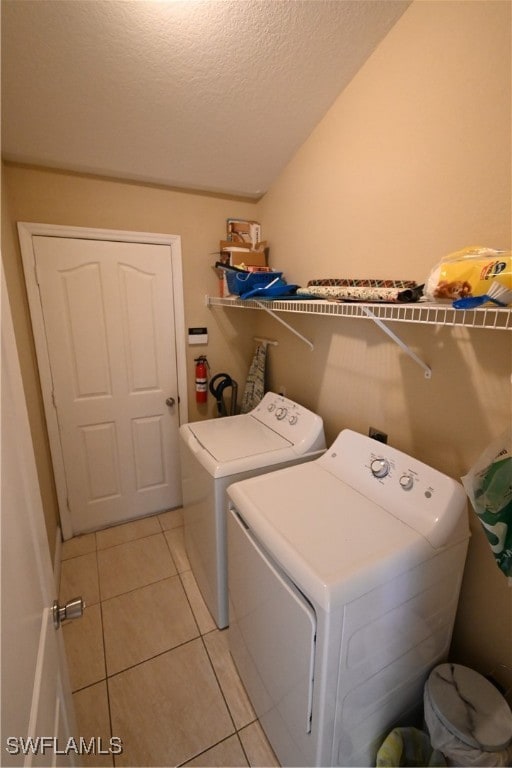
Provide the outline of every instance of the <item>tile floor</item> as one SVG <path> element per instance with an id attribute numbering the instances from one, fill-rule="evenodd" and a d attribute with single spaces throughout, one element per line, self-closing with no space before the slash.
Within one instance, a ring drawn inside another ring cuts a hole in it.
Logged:
<path id="1" fill-rule="evenodd" d="M 79 734 L 87 738 L 101 737 L 104 746 L 112 736 L 120 737 L 123 744 L 122 755 L 84 756 L 83 764 L 99 766 L 275 766 L 279 765 L 257 721 L 229 654 L 226 631 L 218 630 L 199 593 L 184 547 L 182 511 L 176 510 L 74 538 L 63 544 L 60 593 L 61 602 L 81 594 L 87 605 L 82 619 L 64 624 L 63 628 Z"/>

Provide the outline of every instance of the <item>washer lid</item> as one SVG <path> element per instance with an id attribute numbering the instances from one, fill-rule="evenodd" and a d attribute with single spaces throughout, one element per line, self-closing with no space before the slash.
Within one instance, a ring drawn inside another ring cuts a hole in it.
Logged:
<path id="1" fill-rule="evenodd" d="M 419 560 L 432 555 L 432 548 L 422 536 L 403 522 L 325 470 L 318 460 L 236 482 L 229 487 L 228 494 L 247 525 L 299 588 L 326 610 L 364 594 L 376 584 L 397 576 L 401 570 L 413 567 Z"/>
<path id="2" fill-rule="evenodd" d="M 504 698 L 492 684 L 477 672 L 464 666 L 446 663 L 438 666 L 431 672 L 427 682 L 427 692 L 432 708 L 447 730 L 468 746 L 488 752 L 498 752 L 508 747 L 512 742 L 512 714 Z"/>
<path id="3" fill-rule="evenodd" d="M 221 418 L 188 424 L 189 429 L 204 449 L 218 462 L 224 464 L 242 458 L 284 449 L 292 446 L 291 442 L 249 415 L 239 415 L 225 418 Z"/>

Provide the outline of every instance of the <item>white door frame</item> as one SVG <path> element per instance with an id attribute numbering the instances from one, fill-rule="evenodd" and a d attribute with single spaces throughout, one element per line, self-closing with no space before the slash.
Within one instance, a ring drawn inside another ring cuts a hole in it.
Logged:
<path id="1" fill-rule="evenodd" d="M 26 222 L 18 222 L 18 230 L 34 337 L 55 479 L 63 538 L 67 539 L 71 537 L 73 532 L 70 513 L 68 507 L 64 463 L 60 440 L 57 415 L 52 396 L 53 388 L 50 364 L 36 270 L 35 251 L 33 245 L 33 236 L 63 237 L 67 238 L 166 245 L 170 246 L 173 282 L 178 390 L 179 398 L 178 406 L 180 424 L 186 423 L 188 419 L 185 330 L 181 244 L 181 236 L 173 235 L 65 226 Z"/>

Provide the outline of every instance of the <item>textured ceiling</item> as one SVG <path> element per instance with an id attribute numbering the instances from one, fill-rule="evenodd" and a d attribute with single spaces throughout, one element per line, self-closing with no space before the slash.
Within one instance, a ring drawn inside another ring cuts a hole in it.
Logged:
<path id="1" fill-rule="evenodd" d="M 351 79 L 410 3 L 405 0 L 2 0 L 2 152 L 7 160 L 162 184 L 175 187 L 258 197 L 266 191 Z"/>

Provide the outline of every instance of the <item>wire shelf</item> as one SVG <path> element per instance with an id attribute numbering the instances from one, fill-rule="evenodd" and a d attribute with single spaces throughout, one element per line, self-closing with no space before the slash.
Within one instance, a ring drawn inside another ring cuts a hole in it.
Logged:
<path id="1" fill-rule="evenodd" d="M 423 302 L 412 304 L 396 304 L 349 302 L 336 302 L 321 300 L 278 300 L 252 299 L 244 300 L 232 297 L 221 298 L 208 296 L 205 303 L 209 306 L 235 307 L 245 309 L 267 309 L 273 312 L 370 319 L 364 308 L 369 309 L 373 315 L 383 321 L 425 324 L 503 330 L 512 330 L 512 310 L 508 308 L 486 307 L 470 310 L 456 310 L 452 306 Z"/>

